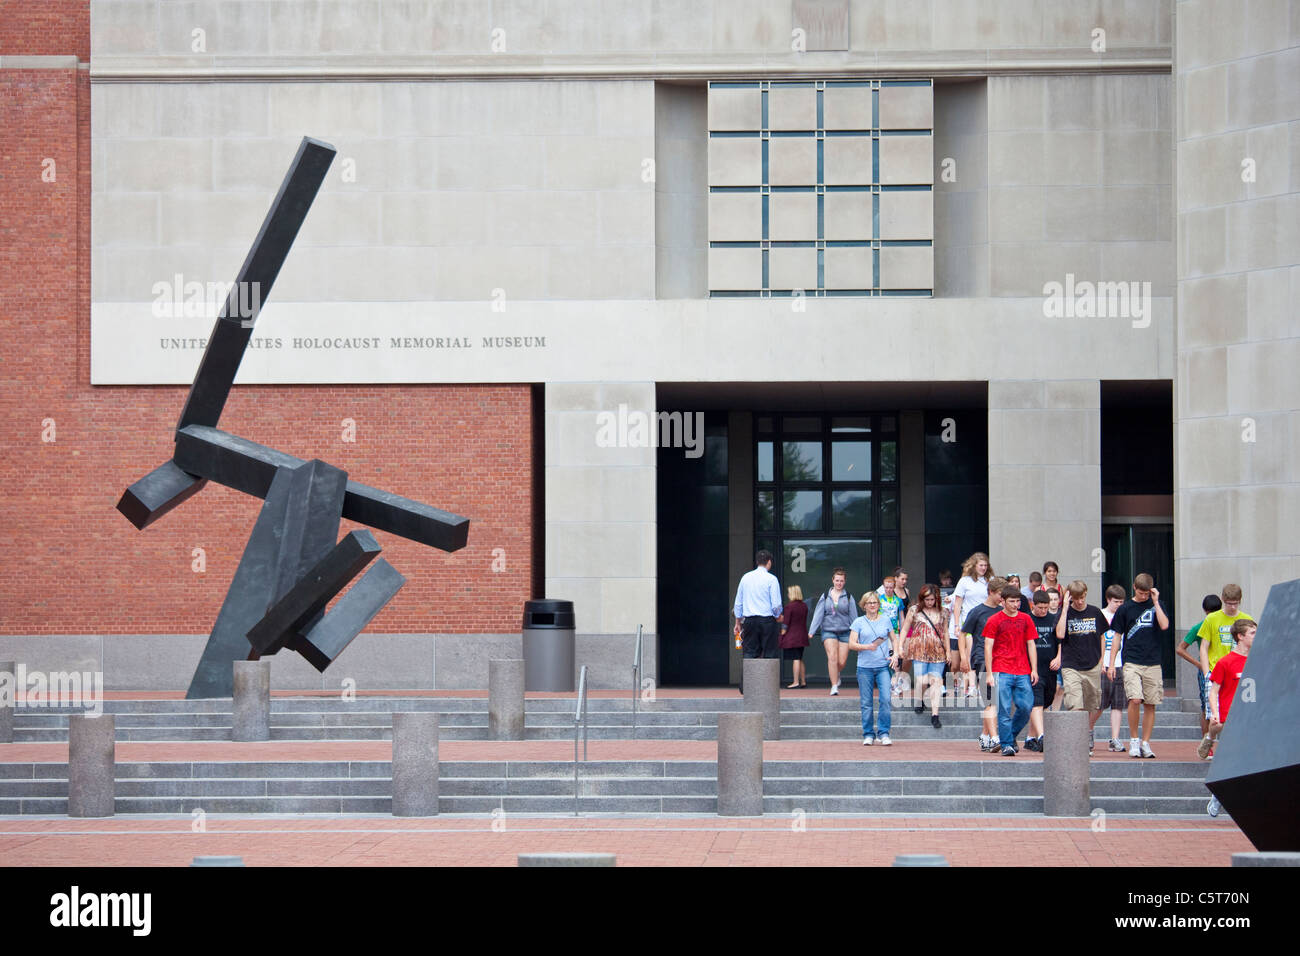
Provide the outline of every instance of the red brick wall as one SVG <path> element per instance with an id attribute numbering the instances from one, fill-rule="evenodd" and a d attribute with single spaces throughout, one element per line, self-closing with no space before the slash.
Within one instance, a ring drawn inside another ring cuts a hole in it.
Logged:
<path id="1" fill-rule="evenodd" d="M 187 390 L 179 387 L 91 387 L 89 383 L 90 215 L 89 84 L 85 70 L 0 70 L 0 469 L 0 633 L 205 633 L 212 625 L 261 505 L 259 500 L 212 484 L 145 531 L 137 531 L 114 507 L 124 488 L 170 456 L 172 432 Z M 532 582 L 533 416 L 530 385 L 485 386 L 241 387 L 232 392 L 221 427 L 304 458 L 322 457 L 361 481 L 471 518 L 469 545 L 452 556 L 378 531 L 385 557 L 407 578 L 407 584 L 368 628 L 377 632 L 515 632 Z M 88 18 L 82 3 L 4 4 L 0 9 L 0 54 L 88 54 Z M 356 421 L 356 443 L 341 441 L 344 418 Z M 206 571 L 192 571 L 193 548 L 204 548 Z M 54 159 L 55 182 L 42 182 L 42 161 Z M 44 419 L 54 419 L 54 442 L 43 441 Z M 504 570 L 492 571 L 494 559 L 504 559 Z"/>
<path id="2" fill-rule="evenodd" d="M 80 60 L 88 62 L 90 54 L 89 8 L 91 0 L 0 0 L 0 56 L 37 55 L 77 55 Z"/>

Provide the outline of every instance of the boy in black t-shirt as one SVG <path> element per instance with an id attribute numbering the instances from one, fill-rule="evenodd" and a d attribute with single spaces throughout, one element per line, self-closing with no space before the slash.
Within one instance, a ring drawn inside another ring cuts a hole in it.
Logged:
<path id="1" fill-rule="evenodd" d="M 1036 630 L 1035 652 L 1037 656 L 1038 682 L 1032 687 L 1034 700 L 1029 722 L 1030 737 L 1025 740 L 1025 749 L 1039 752 L 1043 751 L 1043 709 L 1054 700 L 1060 664 L 1060 643 L 1055 634 L 1058 615 L 1049 613 L 1050 598 L 1047 592 L 1041 590 L 1035 593 L 1030 612 L 1030 622 Z"/>
<path id="2" fill-rule="evenodd" d="M 1122 605 L 1112 619 L 1111 626 L 1122 648 L 1125 693 L 1128 699 L 1128 720 L 1130 732 L 1129 756 L 1155 758 L 1150 743 L 1157 707 L 1164 697 L 1161 651 L 1169 626 L 1169 620 L 1159 602 L 1159 593 L 1150 574 L 1143 573 L 1135 576 L 1133 597 Z M 1142 705 L 1142 726 L 1140 741 L 1138 735 L 1138 704 Z"/>
<path id="3" fill-rule="evenodd" d="M 1103 638 L 1110 625 L 1098 607 L 1086 603 L 1087 586 L 1082 580 L 1074 580 L 1067 587 L 1069 602 L 1057 619 L 1056 635 L 1062 643 L 1061 658 L 1061 672 L 1064 685 L 1064 710 L 1087 710 L 1090 716 L 1089 753 L 1093 752 L 1093 729 L 1101 713 L 1101 663 Z"/>

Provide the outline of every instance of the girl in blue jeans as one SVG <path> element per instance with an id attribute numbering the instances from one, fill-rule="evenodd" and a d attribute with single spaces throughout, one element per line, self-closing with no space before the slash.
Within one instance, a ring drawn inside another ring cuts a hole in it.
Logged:
<path id="1" fill-rule="evenodd" d="M 890 667 L 898 664 L 898 658 L 894 645 L 895 632 L 891 628 L 890 619 L 880 613 L 881 607 L 879 597 L 875 592 L 869 592 L 859 601 L 864 613 L 852 622 L 848 647 L 857 652 L 857 671 L 862 721 L 863 744 L 871 747 L 877 740 L 877 728 L 873 716 L 873 694 L 879 692 L 879 741 L 884 747 L 893 744 L 889 734 L 891 726 L 891 701 Z"/>

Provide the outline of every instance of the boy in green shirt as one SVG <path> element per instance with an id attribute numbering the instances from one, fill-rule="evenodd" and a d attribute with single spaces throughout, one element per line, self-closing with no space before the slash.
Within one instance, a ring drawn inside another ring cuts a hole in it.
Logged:
<path id="1" fill-rule="evenodd" d="M 1176 655 L 1196 666 L 1198 675 L 1198 685 L 1201 707 L 1201 722 L 1203 738 L 1209 731 L 1209 721 L 1208 676 L 1204 669 L 1199 657 L 1200 640 L 1199 631 L 1205 620 L 1193 626 L 1175 648 Z M 1207 616 L 1222 609 L 1222 601 L 1218 595 L 1210 594 L 1205 596 L 1202 602 L 1203 615 Z M 1193 644 L 1197 645 L 1197 656 L 1192 656 L 1188 649 Z"/>

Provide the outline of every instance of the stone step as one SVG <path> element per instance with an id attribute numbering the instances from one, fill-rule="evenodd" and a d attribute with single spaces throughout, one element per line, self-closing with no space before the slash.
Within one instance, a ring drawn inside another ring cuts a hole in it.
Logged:
<path id="1" fill-rule="evenodd" d="M 940 813 L 968 816 L 975 814 L 1042 814 L 1042 796 L 1001 795 L 982 798 L 963 795 L 907 796 L 853 795 L 817 797 L 791 796 L 764 796 L 763 812 L 773 814 L 901 814 Z M 390 797 L 309 796 L 242 796 L 211 798 L 171 797 L 117 797 L 114 810 L 119 814 L 190 814 L 197 809 L 212 814 L 391 814 Z M 581 813 L 662 814 L 715 814 L 716 796 L 586 796 L 577 801 Z M 439 812 L 489 814 L 498 810 L 522 814 L 571 814 L 576 803 L 571 795 L 439 796 Z M 1204 793 L 1198 796 L 1094 797 L 1092 808 L 1119 815 L 1203 815 L 1208 798 Z M 68 813 L 66 797 L 0 798 L 0 814 L 48 815 Z"/>

